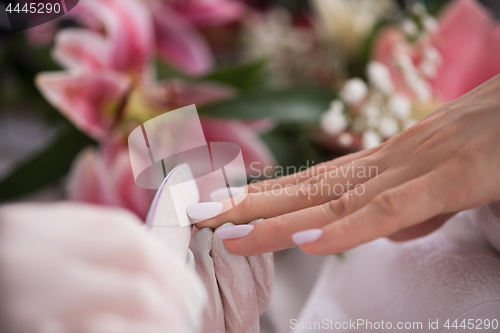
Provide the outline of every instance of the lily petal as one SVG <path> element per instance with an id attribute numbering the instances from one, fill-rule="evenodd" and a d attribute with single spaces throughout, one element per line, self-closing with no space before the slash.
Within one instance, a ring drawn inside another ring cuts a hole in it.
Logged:
<path id="1" fill-rule="evenodd" d="M 146 87 L 141 90 L 141 96 L 151 108 L 160 111 L 167 109 L 174 109 L 193 104 L 198 106 L 234 97 L 237 91 L 234 88 L 220 84 L 210 83 L 189 83 L 179 80 L 170 80 L 160 82 L 157 84 Z M 141 107 L 143 112 L 146 108 Z"/>
<path id="2" fill-rule="evenodd" d="M 484 82 L 500 72 L 500 25 L 496 23 L 489 12 L 476 1 L 470 0 L 456 0 L 449 6 L 440 19 L 441 27 L 439 33 L 444 45 L 441 51 L 443 60 L 443 64 L 433 85 L 441 94 L 443 98 L 450 100 L 458 97 Z"/>
<path id="3" fill-rule="evenodd" d="M 110 65 L 110 45 L 103 36 L 85 29 L 64 29 L 57 34 L 55 38 L 55 47 L 52 53 L 53 58 L 62 66 L 66 68 L 73 69 L 91 70 L 103 68 Z"/>
<path id="4" fill-rule="evenodd" d="M 94 148 L 87 148 L 76 158 L 69 175 L 69 179 L 66 190 L 69 199 L 71 200 L 104 205 L 124 207 L 137 214 L 140 218 L 145 219 L 150 205 L 154 196 L 154 191 L 143 189 L 136 185 L 133 176 L 127 149 L 122 148 L 115 156 L 106 156 L 106 149 L 100 150 L 99 151 Z"/>
<path id="5" fill-rule="evenodd" d="M 270 119 L 261 119 L 257 120 L 249 120 L 245 121 L 245 123 L 248 127 L 254 131 L 259 134 L 264 134 L 270 131 L 276 127 L 276 122 Z"/>
<path id="6" fill-rule="evenodd" d="M 136 0 L 88 0 L 82 3 L 88 9 L 100 17 L 106 29 L 106 33 L 111 43 L 110 55 L 112 68 L 122 72 L 133 73 L 142 73 L 154 53 L 154 32 L 151 17 L 147 7 L 143 2 Z"/>
<path id="7" fill-rule="evenodd" d="M 128 90 L 130 85 L 130 81 L 128 77 L 119 73 L 111 71 L 102 71 L 89 74 L 74 72 L 60 72 L 40 73 L 36 79 L 36 84 L 46 99 L 78 127 L 83 131 L 96 138 L 103 138 L 107 133 L 112 125 L 119 106 Z"/>
<path id="8" fill-rule="evenodd" d="M 195 0 L 193 1 L 177 1 L 171 2 L 173 7 L 183 16 L 194 24 L 199 26 L 220 25 L 239 19 L 244 15 L 246 8 L 245 3 L 229 0 Z"/>
<path id="9" fill-rule="evenodd" d="M 68 196 L 70 200 L 99 204 L 111 205 L 113 202 L 108 185 L 102 181 L 107 179 L 104 177 L 105 171 L 105 167 L 94 148 L 86 148 L 80 153 L 74 161 L 70 172 L 69 179 L 66 190 Z"/>
<path id="10" fill-rule="evenodd" d="M 131 166 L 129 154 L 127 149 L 122 149 L 115 159 L 107 175 L 112 179 L 112 187 L 115 191 L 115 195 L 118 199 L 118 205 L 129 209 L 136 213 L 142 220 L 145 220 L 150 206 L 153 200 L 155 194 L 155 190 L 144 189 L 136 185 Z"/>
<path id="11" fill-rule="evenodd" d="M 275 165 L 276 161 L 266 144 L 260 139 L 257 133 L 244 123 L 239 121 L 218 120 L 207 118 L 201 118 L 201 123 L 207 142 L 229 142 L 237 144 L 241 148 L 246 169 L 249 176 L 255 175 L 255 171 L 261 171 L 266 167 Z"/>
<path id="12" fill-rule="evenodd" d="M 165 4 L 155 2 L 150 5 L 153 17 L 156 34 L 156 41 L 158 52 L 165 60 L 184 72 L 190 75 L 200 75 L 205 73 L 213 67 L 213 57 L 208 45 L 201 35 L 197 32 L 193 26 Z"/>

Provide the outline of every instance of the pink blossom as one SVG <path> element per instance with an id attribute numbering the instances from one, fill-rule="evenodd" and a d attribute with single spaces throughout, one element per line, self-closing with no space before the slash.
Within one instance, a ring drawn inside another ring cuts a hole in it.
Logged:
<path id="1" fill-rule="evenodd" d="M 156 81 L 152 69 L 152 58 L 156 51 L 155 40 L 155 28 L 157 46 L 168 53 L 168 58 L 189 73 L 200 74 L 210 68 L 208 47 L 194 29 L 195 24 L 208 23 L 200 18 L 191 23 L 180 16 L 176 10 L 195 12 L 195 7 L 178 4 L 175 10 L 161 3 L 147 3 L 136 0 L 88 0 L 84 3 L 86 9 L 101 20 L 104 30 L 88 29 L 65 29 L 58 33 L 53 54 L 54 59 L 67 70 L 59 72 L 43 73 L 37 77 L 37 84 L 44 97 L 80 129 L 98 140 L 101 147 L 85 149 L 75 161 L 70 174 L 67 191 L 69 199 L 128 208 L 144 219 L 155 192 L 140 188 L 135 183 L 125 142 L 129 131 L 145 121 L 169 110 L 192 104 L 201 105 L 233 97 L 237 91 L 229 87 L 213 83 L 188 83 L 180 80 Z M 233 142 L 241 147 L 248 171 L 252 162 L 259 162 L 253 167 L 256 171 L 275 163 L 272 155 L 257 134 L 270 128 L 269 123 L 216 120 L 204 117 L 201 121 L 207 141 Z M 220 17 L 218 23 L 235 15 L 214 10 L 212 15 Z M 199 0 L 200 7 L 212 2 Z M 151 11 L 152 6 L 158 6 L 158 10 Z M 189 132 L 184 137 L 189 138 Z"/>
<path id="2" fill-rule="evenodd" d="M 128 77 L 118 72 L 106 70 L 95 72 L 90 75 L 85 73 L 65 72 L 59 72 L 45 73 L 37 77 L 37 84 L 45 98 L 70 120 L 81 130 L 96 138 L 105 139 L 114 124 L 120 104 L 124 99 L 130 86 L 130 81 Z"/>
<path id="3" fill-rule="evenodd" d="M 241 18 L 245 13 L 245 6 L 241 1 L 229 0 L 174 0 L 168 2 L 179 14 L 192 23 L 198 26 L 221 25 Z"/>
<path id="4" fill-rule="evenodd" d="M 150 5 L 152 9 L 154 24 L 156 32 L 156 43 L 159 55 L 169 63 L 187 73 L 193 75 L 199 75 L 204 73 L 213 67 L 213 57 L 208 44 L 196 30 L 194 26 L 184 19 L 167 5 L 155 2 Z"/>
<path id="5" fill-rule="evenodd" d="M 125 147 L 120 147 L 117 151 L 111 154 L 109 150 L 105 149 L 98 150 L 94 148 L 87 148 L 79 155 L 75 161 L 69 177 L 69 181 L 67 187 L 67 195 L 70 200 L 127 208 L 136 214 L 144 221 L 155 192 L 155 191 L 141 188 L 135 184 L 128 154 L 128 149 Z"/>
<path id="6" fill-rule="evenodd" d="M 446 9 L 441 17 L 439 35 L 442 40 L 443 45 L 441 52 L 443 59 L 443 65 L 433 84 L 443 98 L 450 100 L 458 97 L 486 81 L 500 72 L 500 24 L 495 21 L 490 13 L 480 4 L 474 0 L 457 0 Z"/>
<path id="7" fill-rule="evenodd" d="M 156 191 L 141 188 L 135 183 L 127 147 L 119 142 L 111 140 L 100 149 L 92 148 L 87 148 L 75 159 L 69 178 L 67 189 L 67 194 L 70 200 L 80 201 L 106 205 L 123 207 L 132 211 L 144 220 Z M 258 171 L 262 172 L 265 167 L 276 164 L 274 158 L 253 129 L 254 124 L 246 124 L 240 121 L 225 121 L 202 118 L 202 125 L 207 142 L 231 142 L 240 145 L 248 174 L 251 175 Z M 203 198 L 208 197 L 209 193 L 205 193 L 204 187 L 213 189 L 212 184 L 208 183 L 198 183 Z"/>
<path id="8" fill-rule="evenodd" d="M 430 80 L 431 85 L 438 97 L 447 100 L 455 99 L 499 73 L 500 67 L 500 24 L 496 23 L 489 12 L 475 0 L 455 0 L 444 11 L 440 18 L 440 27 L 431 41 L 437 45 L 442 57 L 442 62 L 434 79 Z M 393 55 L 396 48 L 403 49 L 415 63 L 419 61 L 419 50 L 405 42 L 405 38 L 398 29 L 390 28 L 382 32 L 376 41 L 372 55 L 374 59 L 385 64 L 392 69 L 393 79 L 396 86 L 404 86 L 401 74 L 394 70 Z"/>
<path id="9" fill-rule="evenodd" d="M 57 24 L 63 19 L 73 19 L 87 31 L 81 35 L 73 33 L 67 35 L 68 43 L 65 47 L 75 46 L 82 43 L 82 47 L 89 46 L 82 38 L 87 39 L 89 34 L 102 35 L 102 31 L 106 31 L 108 37 L 115 40 L 113 49 L 104 51 L 100 46 L 94 49 L 104 57 L 112 53 L 109 59 L 113 59 L 113 67 L 120 70 L 127 70 L 145 64 L 153 51 L 158 53 L 163 59 L 173 66 L 189 75 L 201 75 L 213 68 L 214 59 L 210 47 L 198 30 L 199 27 L 225 24 L 242 18 L 246 10 L 245 3 L 233 0 L 176 0 L 172 1 L 152 0 L 143 1 L 131 0 L 87 0 L 81 2 L 67 14 L 55 20 L 33 28 L 27 31 L 28 40 L 34 45 L 47 45 L 52 39 L 57 30 Z M 84 56 L 80 55 L 81 61 Z"/>
<path id="10" fill-rule="evenodd" d="M 115 70 L 128 73 L 143 72 L 154 54 L 154 31 L 152 26 L 150 13 L 145 5 L 136 0 L 87 0 L 83 4 L 102 21 L 106 32 L 106 36 L 109 40 L 110 47 L 108 56 L 110 61 L 108 65 Z"/>
<path id="11" fill-rule="evenodd" d="M 231 142 L 236 144 L 241 148 L 248 176 L 255 176 L 256 171 L 262 171 L 266 167 L 276 163 L 274 158 L 267 147 L 258 136 L 258 135 L 252 128 L 253 124 L 247 124 L 240 121 L 226 121 L 207 118 L 202 118 L 202 127 L 206 138 L 208 142 Z"/>

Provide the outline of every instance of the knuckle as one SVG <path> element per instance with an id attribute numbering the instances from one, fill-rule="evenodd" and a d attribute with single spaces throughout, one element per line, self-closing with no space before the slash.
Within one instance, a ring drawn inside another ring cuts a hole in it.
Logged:
<path id="1" fill-rule="evenodd" d="M 290 236 L 284 236 L 288 234 L 286 231 L 290 229 L 288 222 L 289 222 L 286 215 L 279 215 L 281 216 L 274 217 L 272 223 L 265 224 L 269 229 L 266 230 L 266 234 L 271 235 L 275 235 L 279 237 L 283 237 L 283 240 L 279 240 L 284 242 L 284 247 L 286 248 L 295 247 L 295 244 Z M 280 236 L 277 235 L 284 235 Z"/>
<path id="2" fill-rule="evenodd" d="M 323 162 L 321 163 L 316 165 L 315 167 L 311 168 L 310 167 L 311 172 L 310 174 L 314 176 L 315 175 L 319 175 L 329 171 L 329 166 L 327 162 Z M 309 172 L 308 174 L 305 175 L 309 175 Z"/>
<path id="3" fill-rule="evenodd" d="M 287 219 L 285 216 L 282 216 L 278 217 L 278 222 L 275 228 L 276 228 L 276 234 L 285 234 L 287 229 L 290 229 L 287 225 Z M 286 236 L 284 240 L 284 247 L 287 248 L 295 247 L 296 245 L 290 236 Z"/>
<path id="4" fill-rule="evenodd" d="M 235 202 L 235 206 L 233 207 L 231 202 L 227 205 L 230 206 L 221 213 L 213 218 L 212 217 L 211 223 L 203 226 L 204 227 L 209 227 L 214 228 L 219 226 L 226 222 L 232 222 L 236 224 L 246 222 L 246 217 L 248 217 L 249 212 L 252 212 L 258 204 L 257 196 L 260 194 L 254 193 L 248 193 L 243 200 L 239 202 Z M 201 224 L 198 222 L 197 227 Z"/>
<path id="5" fill-rule="evenodd" d="M 254 203 L 256 194 L 248 193 L 244 199 L 239 203 L 236 206 L 236 211 L 241 212 L 246 212 L 250 211 Z"/>
<path id="6" fill-rule="evenodd" d="M 375 197 L 372 202 L 373 206 L 377 212 L 384 216 L 395 216 L 399 212 L 400 208 L 400 198 L 392 191 L 386 191 Z"/>
<path id="7" fill-rule="evenodd" d="M 352 211 L 352 207 L 354 207 L 354 195 L 348 192 L 343 194 L 340 198 L 328 202 L 323 206 L 328 218 L 333 219 L 343 216 L 347 215 L 348 213 Z"/>
<path id="8" fill-rule="evenodd" d="M 482 154 L 481 150 L 482 148 L 481 146 L 473 144 L 468 144 L 463 147 L 457 151 L 455 156 L 456 160 L 459 165 L 469 165 L 474 162 L 478 160 L 478 159 Z"/>
<path id="9" fill-rule="evenodd" d="M 295 192 L 298 203 L 302 206 L 310 206 L 315 204 L 320 201 L 323 194 L 324 175 L 319 175 L 310 178 L 298 184 L 296 188 Z"/>

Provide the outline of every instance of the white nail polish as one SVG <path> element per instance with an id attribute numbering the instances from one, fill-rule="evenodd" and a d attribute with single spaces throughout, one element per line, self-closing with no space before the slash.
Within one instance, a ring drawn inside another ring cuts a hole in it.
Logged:
<path id="1" fill-rule="evenodd" d="M 317 241 L 323 234 L 323 231 L 320 229 L 311 229 L 307 230 L 295 233 L 292 236 L 292 240 L 293 240 L 295 244 L 300 245 Z"/>
<path id="2" fill-rule="evenodd" d="M 246 236 L 252 231 L 254 227 L 251 225 L 246 224 L 244 225 L 240 225 L 230 226 L 222 228 L 217 229 L 216 232 L 217 236 L 222 239 L 234 239 L 241 238 Z"/>
<path id="3" fill-rule="evenodd" d="M 220 213 L 223 208 L 223 204 L 219 202 L 205 202 L 201 203 L 195 204 L 186 207 L 186 212 L 189 217 L 193 223 L 197 223 L 216 216 Z"/>
<path id="4" fill-rule="evenodd" d="M 230 188 L 225 187 L 214 191 L 210 194 L 211 200 L 216 202 L 231 198 L 230 197 L 229 192 L 230 192 L 233 198 L 243 194 L 246 193 L 246 189 L 241 187 L 228 187 Z"/>
<path id="5" fill-rule="evenodd" d="M 264 220 L 264 218 L 259 218 L 261 219 L 257 219 L 250 222 L 249 224 L 252 225 L 259 222 Z"/>

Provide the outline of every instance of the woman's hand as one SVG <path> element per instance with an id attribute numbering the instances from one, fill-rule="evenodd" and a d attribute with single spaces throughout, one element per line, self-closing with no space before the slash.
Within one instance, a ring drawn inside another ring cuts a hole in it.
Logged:
<path id="1" fill-rule="evenodd" d="M 28 332 L 121 332 L 125 333 L 188 332 L 197 332 L 205 299 L 204 288 L 195 274 L 187 270 L 184 263 L 165 248 L 152 236 L 147 234 L 138 218 L 124 210 L 79 204 L 62 203 L 58 204 L 19 204 L 0 207 L 0 304 L 2 328 L 9 332 L 23 333 Z"/>
<path id="2" fill-rule="evenodd" d="M 224 244 L 229 251 L 242 255 L 252 255 L 292 247 L 298 244 L 306 253 L 318 255 L 338 253 L 383 236 L 388 236 L 395 240 L 403 240 L 424 235 L 438 228 L 454 213 L 500 199 L 500 74 L 465 95 L 444 105 L 417 124 L 375 148 L 350 155 L 319 165 L 297 174 L 248 186 L 249 194 L 239 205 L 211 219 L 198 223 L 197 227 L 215 227 L 227 222 L 242 224 L 258 218 L 266 218 L 257 224 L 249 234 L 241 238 L 224 240 Z M 231 207 L 226 201 L 224 207 Z"/>

